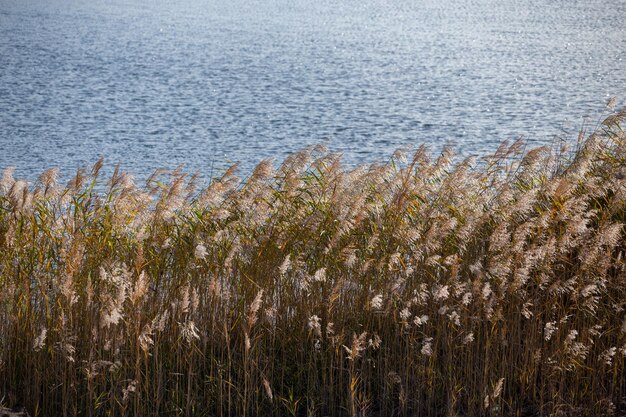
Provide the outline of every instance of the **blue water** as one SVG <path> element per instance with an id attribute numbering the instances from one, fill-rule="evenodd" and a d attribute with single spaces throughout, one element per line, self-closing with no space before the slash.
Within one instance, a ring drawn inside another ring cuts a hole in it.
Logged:
<path id="1" fill-rule="evenodd" d="M 450 142 L 463 154 L 479 154 L 492 150 L 502 140 L 523 136 L 533 145 L 553 142 L 555 135 L 574 136 L 579 127 L 594 127 L 605 112 L 604 103 L 613 95 L 626 100 L 626 3 L 622 0 L 340 0 L 226 0 L 123 0 L 0 0 L 0 168 L 16 166 L 16 176 L 33 178 L 44 169 L 57 165 L 66 173 L 103 155 L 109 164 L 118 163 L 141 179 L 159 167 L 173 168 L 183 162 L 189 171 L 200 170 L 206 177 L 231 161 L 239 161 L 244 173 L 265 157 L 278 159 L 309 144 L 323 143 L 333 150 L 342 151 L 347 164 L 384 160 L 399 146 L 427 143 L 435 149 Z"/>

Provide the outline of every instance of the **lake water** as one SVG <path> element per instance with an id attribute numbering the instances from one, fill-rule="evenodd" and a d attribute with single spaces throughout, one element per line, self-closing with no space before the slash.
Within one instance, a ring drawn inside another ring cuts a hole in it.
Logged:
<path id="1" fill-rule="evenodd" d="M 626 2 L 622 0 L 258 0 L 184 0 L 172 1 L 150 0 L 0 0 L 0 168 L 16 166 L 16 176 L 32 178 L 48 167 L 59 166 L 65 174 L 104 155 L 109 165 L 118 162 L 141 179 L 158 167 L 172 168 L 184 162 L 188 171 L 200 170 L 206 177 L 231 161 L 240 161 L 244 173 L 262 159 L 274 156 L 277 160 L 310 144 L 323 143 L 333 150 L 342 151 L 348 164 L 385 160 L 397 147 L 427 143 L 435 149 L 450 142 L 464 155 L 483 153 L 494 149 L 501 140 L 523 136 L 533 145 L 553 142 L 555 135 L 573 137 L 581 126 L 594 127 L 605 112 L 604 104 L 613 95 L 626 100 Z"/>

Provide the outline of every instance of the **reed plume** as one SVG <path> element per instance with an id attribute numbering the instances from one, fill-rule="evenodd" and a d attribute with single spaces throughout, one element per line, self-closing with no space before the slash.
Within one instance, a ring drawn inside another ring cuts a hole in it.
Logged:
<path id="1" fill-rule="evenodd" d="M 343 167 L 340 156 L 314 147 L 288 157 L 278 168 L 264 160 L 247 179 L 237 178 L 235 166 L 198 191 L 197 176 L 187 176 L 182 170 L 158 171 L 142 186 L 117 168 L 109 180 L 100 178 L 102 159 L 90 169 L 80 169 L 63 188 L 57 169 L 48 170 L 33 184 L 15 178 L 8 168 L 0 180 L 0 398 L 6 406 L 24 405 L 35 416 L 180 415 L 406 416 L 503 415 L 624 415 L 626 411 L 626 264 L 625 259 L 626 135 L 620 126 L 626 112 L 616 111 L 572 153 L 554 153 L 547 147 L 525 152 L 522 141 L 502 145 L 493 155 L 459 162 L 449 147 L 438 156 L 422 148 L 397 152 L 388 162 L 353 168 Z"/>

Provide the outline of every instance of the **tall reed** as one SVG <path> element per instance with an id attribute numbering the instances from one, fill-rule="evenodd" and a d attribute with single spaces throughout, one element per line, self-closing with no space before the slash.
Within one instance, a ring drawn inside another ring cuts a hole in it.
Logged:
<path id="1" fill-rule="evenodd" d="M 626 111 L 614 113 L 572 153 L 555 154 L 544 147 L 523 153 L 521 143 L 505 144 L 487 158 L 457 162 L 449 148 L 433 160 L 427 149 L 396 153 L 388 163 L 344 169 L 339 156 L 314 147 L 291 156 L 279 168 L 264 160 L 245 181 L 237 178 L 235 166 L 201 190 L 182 171 L 158 172 L 139 188 L 128 174 L 117 171 L 106 181 L 100 178 L 101 160 L 91 170 L 79 170 L 66 186 L 58 186 L 56 169 L 45 171 L 35 186 L 15 179 L 7 169 L 0 182 L 0 396 L 4 406 L 23 405 L 34 416 L 182 415 L 187 416 L 333 416 L 624 415 L 626 411 L 626 268 L 625 264 L 626 134 L 621 127 Z"/>

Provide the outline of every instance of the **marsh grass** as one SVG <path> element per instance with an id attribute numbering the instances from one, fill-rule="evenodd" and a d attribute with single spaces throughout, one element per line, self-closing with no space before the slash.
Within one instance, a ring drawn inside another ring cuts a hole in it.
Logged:
<path id="1" fill-rule="evenodd" d="M 543 147 L 523 153 L 521 143 L 503 144 L 493 156 L 455 163 L 450 148 L 433 160 L 423 147 L 410 154 L 398 151 L 388 163 L 345 169 L 339 156 L 314 147 L 293 155 L 277 168 L 265 160 L 244 180 L 237 179 L 235 166 L 201 190 L 182 171 L 158 172 L 141 188 L 119 169 L 107 180 L 100 178 L 101 160 L 91 170 L 80 170 L 66 186 L 58 186 L 56 170 L 46 171 L 35 186 L 14 180 L 8 169 L 0 182 L 0 396 L 6 406 L 24 405 L 33 416 L 183 415 L 188 416 L 354 416 L 617 415 L 626 413 L 626 272 L 625 268 L 626 134 L 620 127 L 625 111 L 614 113 L 572 153 L 554 153 Z"/>

